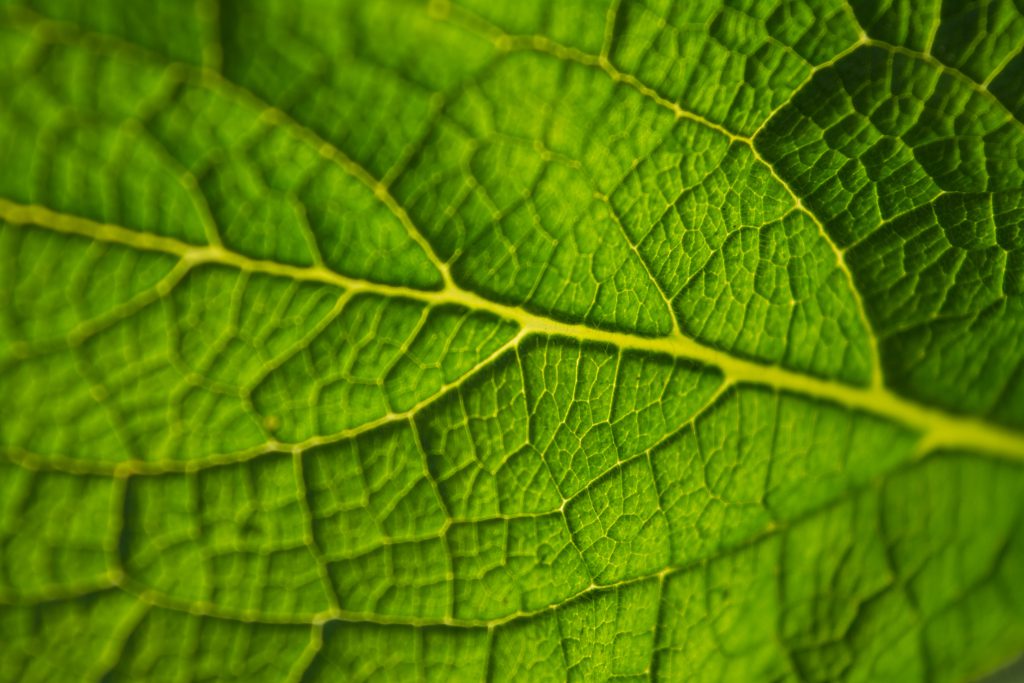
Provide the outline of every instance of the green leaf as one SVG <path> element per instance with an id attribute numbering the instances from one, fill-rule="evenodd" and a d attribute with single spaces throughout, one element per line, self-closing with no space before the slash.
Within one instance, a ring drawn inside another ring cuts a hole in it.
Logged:
<path id="1" fill-rule="evenodd" d="M 966 681 L 985 674 L 1024 651 L 1024 67 L 1024 13 L 1011 0 L 501 1 L 418 2 L 25 0 L 0 6 L 0 541 L 0 681 L 421 680 Z"/>

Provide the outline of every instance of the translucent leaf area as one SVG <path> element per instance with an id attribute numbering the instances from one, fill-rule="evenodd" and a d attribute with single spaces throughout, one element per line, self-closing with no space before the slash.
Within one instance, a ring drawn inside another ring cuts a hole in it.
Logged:
<path id="1" fill-rule="evenodd" d="M 0 0 L 0 681 L 477 681 L 967 682 L 986 675 L 1024 652 L 1024 6 L 1015 0 L 484 0 Z"/>

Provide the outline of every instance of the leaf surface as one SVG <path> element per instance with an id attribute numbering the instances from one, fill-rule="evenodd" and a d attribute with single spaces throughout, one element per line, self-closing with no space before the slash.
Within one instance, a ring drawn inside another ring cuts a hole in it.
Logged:
<path id="1" fill-rule="evenodd" d="M 1014 2 L 816 0 L 671 2 L 598 1 L 157 2 L 34 0 L 0 7 L 0 296 L 0 680 L 426 680 L 971 681 L 1024 651 L 1024 98 L 1024 16 Z"/>

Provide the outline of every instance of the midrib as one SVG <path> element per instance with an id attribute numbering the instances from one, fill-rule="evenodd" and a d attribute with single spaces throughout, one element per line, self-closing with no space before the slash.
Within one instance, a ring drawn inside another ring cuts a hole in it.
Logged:
<path id="1" fill-rule="evenodd" d="M 343 275 L 321 266 L 304 267 L 251 258 L 218 246 L 196 246 L 178 240 L 54 211 L 42 206 L 21 204 L 0 198 L 0 217 L 13 225 L 32 226 L 143 250 L 178 256 L 186 265 L 217 264 L 246 271 L 335 286 L 353 293 L 370 293 L 391 297 L 405 297 L 432 305 L 455 304 L 474 310 L 485 311 L 518 324 L 522 331 L 520 338 L 530 334 L 557 335 L 577 340 L 608 344 L 621 349 L 666 354 L 719 368 L 728 383 L 751 383 L 832 402 L 894 420 L 921 432 L 921 441 L 918 450 L 921 456 L 938 448 L 967 448 L 1015 459 L 1024 459 L 1024 435 L 973 417 L 958 415 L 910 401 L 883 387 L 860 387 L 813 376 L 762 362 L 739 358 L 680 334 L 657 337 L 644 337 L 557 320 L 493 301 L 451 284 L 437 291 L 426 291 L 408 287 L 375 283 Z"/>

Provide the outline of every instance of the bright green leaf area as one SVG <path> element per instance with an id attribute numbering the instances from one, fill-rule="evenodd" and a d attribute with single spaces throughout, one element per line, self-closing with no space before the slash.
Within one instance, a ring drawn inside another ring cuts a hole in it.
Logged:
<path id="1" fill-rule="evenodd" d="M 0 8 L 0 681 L 337 681 L 390 680 L 969 681 L 1024 652 L 1024 7 L 1012 0 L 373 0 L 21 0 Z"/>

